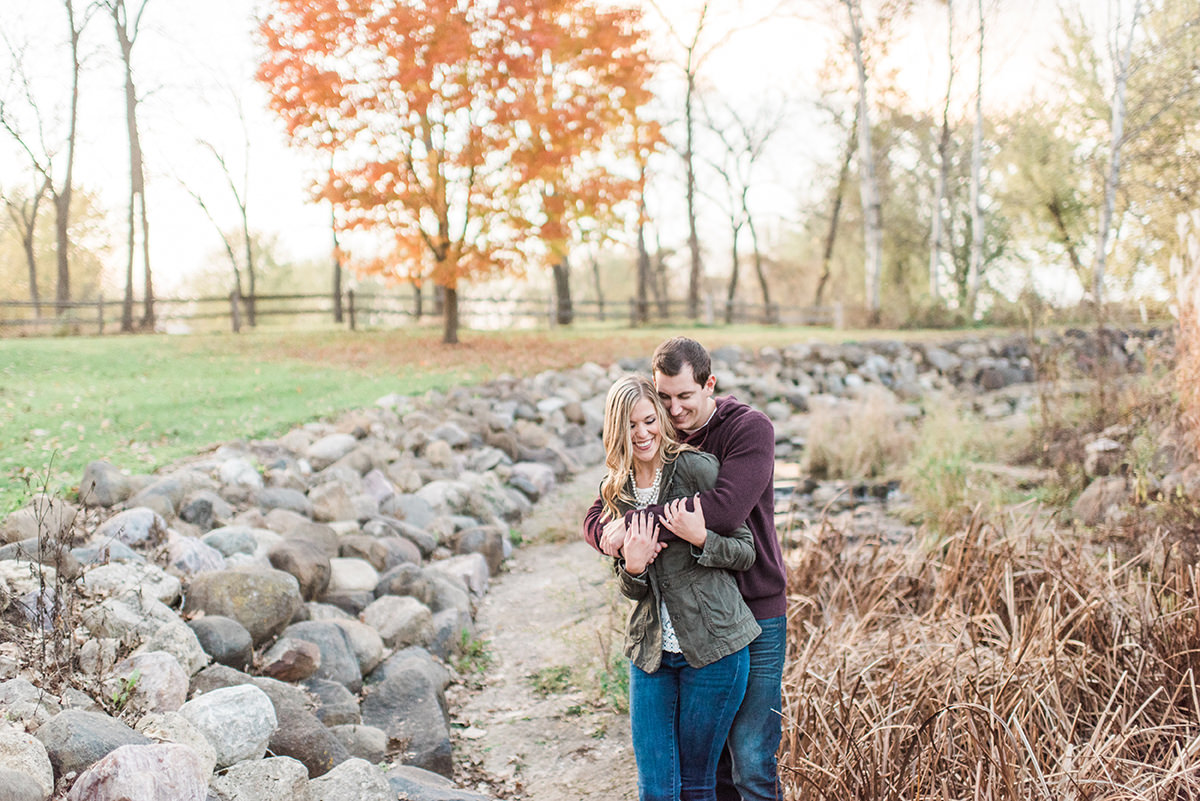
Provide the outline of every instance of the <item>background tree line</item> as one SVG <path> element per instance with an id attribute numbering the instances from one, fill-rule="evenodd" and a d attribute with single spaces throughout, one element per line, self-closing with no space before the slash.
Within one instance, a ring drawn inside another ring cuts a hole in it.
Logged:
<path id="1" fill-rule="evenodd" d="M 221 87 L 228 137 L 196 137 L 189 167 L 220 179 L 202 187 L 175 164 L 147 164 L 139 112 L 179 101 L 143 88 L 157 76 L 137 48 L 173 10 L 166 0 L 58 0 L 54 23 L 32 37 L 2 34 L 7 78 L 0 87 L 1 274 L 9 299 L 28 298 L 41 316 L 119 284 L 125 330 L 154 327 L 154 277 L 172 266 L 150 263 L 155 191 L 184 190 L 212 244 L 211 268 L 190 280 L 245 297 L 322 272 L 336 299 L 349 278 L 434 287 L 446 341 L 457 339 L 459 287 L 500 280 L 554 287 L 560 323 L 571 322 L 571 297 L 634 299 L 645 315 L 682 296 L 693 319 L 705 294 L 727 302 L 844 303 L 870 324 L 946 324 L 1010 318 L 1022 309 L 1082 299 L 1093 314 L 1113 303 L 1162 303 L 1171 296 L 1178 218 L 1196 207 L 1200 105 L 1200 10 L 1188 0 L 1115 0 L 1104 5 L 1063 0 L 1053 15 L 1053 45 L 1013 53 L 1001 33 L 1039 4 L 976 0 L 710 0 L 637 6 L 591 0 L 476 2 L 472 0 L 271 0 L 256 9 L 258 80 L 267 102 L 243 88 Z M 273 253 L 274 233 L 256 223 L 272 199 L 251 192 L 252 130 L 265 120 L 284 125 L 284 141 L 304 157 L 314 203 L 327 211 L 328 252 L 294 263 Z M 95 59 L 108 61 L 121 82 L 124 153 L 128 183 L 124 208 L 108 207 L 94 186 L 77 185 L 77 138 L 117 119 L 79 113 Z M 766 29 L 824 42 L 824 61 L 817 69 L 728 84 L 729 54 L 769 65 L 780 55 L 752 50 Z M 913 93 L 913 37 L 924 43 L 941 85 L 933 101 Z M 1013 97 L 1006 74 L 1016 58 L 1038 60 L 1040 80 L 1029 96 Z M 57 75 L 46 82 L 30 64 L 49 54 Z"/>

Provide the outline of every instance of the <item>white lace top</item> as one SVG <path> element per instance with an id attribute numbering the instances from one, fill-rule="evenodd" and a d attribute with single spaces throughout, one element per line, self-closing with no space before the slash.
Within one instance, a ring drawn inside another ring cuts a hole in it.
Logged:
<path id="1" fill-rule="evenodd" d="M 670 615 L 665 602 L 660 600 L 660 613 L 662 628 L 662 647 L 664 651 L 675 653 L 682 653 L 676 632 L 671 621 Z M 657 502 L 660 488 L 661 468 L 658 469 L 650 487 L 644 489 L 638 487 L 631 471 L 630 480 L 638 509 L 643 509 Z"/>

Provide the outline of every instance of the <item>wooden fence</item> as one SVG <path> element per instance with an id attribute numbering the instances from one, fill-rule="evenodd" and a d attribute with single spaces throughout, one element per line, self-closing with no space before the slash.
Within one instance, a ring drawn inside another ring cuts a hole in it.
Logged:
<path id="1" fill-rule="evenodd" d="M 182 333 L 240 329 L 289 317 L 288 324 L 339 324 L 350 328 L 393 328 L 422 321 L 435 322 L 442 315 L 433 297 L 399 293 L 359 292 L 347 289 L 340 310 L 331 294 L 279 294 L 245 297 L 236 302 L 234 297 L 155 298 L 155 332 Z M 32 302 L 0 300 L 0 336 L 108 334 L 121 332 L 124 304 L 119 300 L 106 300 L 102 297 L 94 301 L 43 302 L 38 309 Z M 560 318 L 554 297 L 465 297 L 459 299 L 460 324 L 469 329 L 488 330 L 557 325 Z M 737 303 L 727 310 L 724 301 L 708 296 L 703 301 L 698 320 L 709 325 L 726 322 L 844 327 L 842 305 L 798 307 Z M 622 322 L 630 326 L 688 319 L 687 303 L 680 300 L 639 304 L 634 298 L 624 302 L 574 301 L 570 311 L 573 320 Z M 133 306 L 133 328 L 139 330 L 144 306 L 139 299 Z"/>

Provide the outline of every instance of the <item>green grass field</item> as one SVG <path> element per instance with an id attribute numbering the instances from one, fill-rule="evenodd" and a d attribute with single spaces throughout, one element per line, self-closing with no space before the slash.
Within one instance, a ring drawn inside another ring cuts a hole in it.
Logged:
<path id="1" fill-rule="evenodd" d="M 373 403 L 388 393 L 413 394 L 483 381 L 500 374 L 528 375 L 594 360 L 605 365 L 623 356 L 648 355 L 660 340 L 683 330 L 678 328 L 619 329 L 595 327 L 536 332 L 464 332 L 460 346 L 442 346 L 437 331 L 426 328 L 359 332 L 339 330 L 263 330 L 240 334 L 126 336 L 0 340 L 0 518 L 44 486 L 54 493 L 74 491 L 88 462 L 103 458 L 133 473 L 149 473 L 170 462 L 227 441 L 278 436 L 296 425 Z M 737 343 L 749 348 L 799 342 L 893 337 L 896 333 L 742 326 L 716 329 L 693 328 L 685 331 L 710 347 Z"/>

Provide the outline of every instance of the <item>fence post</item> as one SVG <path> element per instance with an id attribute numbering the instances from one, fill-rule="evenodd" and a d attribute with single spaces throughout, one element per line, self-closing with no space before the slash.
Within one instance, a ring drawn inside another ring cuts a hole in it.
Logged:
<path id="1" fill-rule="evenodd" d="M 231 319 L 231 325 L 234 333 L 240 333 L 240 318 L 239 299 L 238 292 L 235 290 L 230 293 Z"/>
<path id="2" fill-rule="evenodd" d="M 97 302 L 97 316 L 98 334 L 102 335 L 104 328 L 104 299 L 102 294 L 99 294 Z"/>
<path id="3" fill-rule="evenodd" d="M 355 292 L 352 287 L 346 291 L 349 328 L 352 332 L 356 330 L 356 311 Z"/>
<path id="4" fill-rule="evenodd" d="M 833 328 L 839 330 L 844 328 L 844 316 L 843 303 L 839 301 L 834 303 L 833 308 Z"/>

